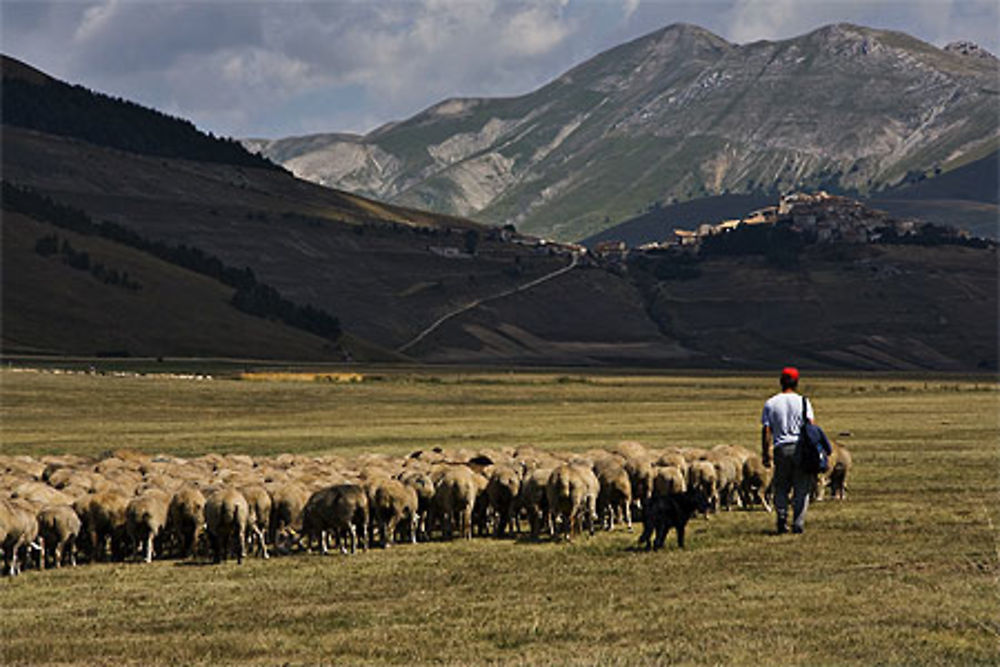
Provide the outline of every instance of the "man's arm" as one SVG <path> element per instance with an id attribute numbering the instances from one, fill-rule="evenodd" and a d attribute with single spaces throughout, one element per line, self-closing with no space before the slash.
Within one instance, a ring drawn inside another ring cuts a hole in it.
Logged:
<path id="1" fill-rule="evenodd" d="M 762 463 L 766 468 L 771 466 L 772 456 L 772 443 L 771 430 L 769 426 L 763 426 L 761 433 L 761 451 Z"/>

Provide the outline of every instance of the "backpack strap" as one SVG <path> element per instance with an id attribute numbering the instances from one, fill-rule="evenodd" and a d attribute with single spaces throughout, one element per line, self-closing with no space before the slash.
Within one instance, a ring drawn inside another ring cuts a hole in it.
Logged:
<path id="1" fill-rule="evenodd" d="M 802 399 L 802 422 L 800 428 L 804 428 L 808 420 L 807 415 L 807 399 L 803 394 Z"/>

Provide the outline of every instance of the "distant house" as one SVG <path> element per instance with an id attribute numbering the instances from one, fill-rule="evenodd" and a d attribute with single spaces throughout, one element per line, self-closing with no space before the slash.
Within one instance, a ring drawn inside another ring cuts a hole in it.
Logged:
<path id="1" fill-rule="evenodd" d="M 594 248 L 594 252 L 599 255 L 605 255 L 624 252 L 627 248 L 627 244 L 623 241 L 619 240 L 610 240 L 597 243 Z"/>
<path id="2" fill-rule="evenodd" d="M 693 246 L 698 244 L 698 235 L 696 231 L 692 231 L 679 229 L 674 229 L 674 243 L 681 246 Z"/>

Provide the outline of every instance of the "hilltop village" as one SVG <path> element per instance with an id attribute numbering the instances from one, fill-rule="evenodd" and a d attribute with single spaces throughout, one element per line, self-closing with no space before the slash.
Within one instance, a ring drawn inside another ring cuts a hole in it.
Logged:
<path id="1" fill-rule="evenodd" d="M 956 228 L 936 225 L 921 220 L 896 218 L 883 211 L 870 208 L 851 198 L 819 191 L 815 193 L 796 192 L 781 196 L 777 205 L 754 210 L 743 217 L 715 223 L 706 222 L 691 230 L 675 228 L 671 237 L 661 241 L 646 243 L 630 250 L 623 241 L 610 240 L 596 244 L 593 250 L 595 256 L 607 258 L 628 254 L 683 250 L 696 254 L 712 241 L 717 241 L 729 234 L 747 233 L 754 229 L 784 226 L 792 232 L 801 235 L 807 244 L 847 243 L 852 244 L 906 242 L 917 243 L 948 243 L 989 242 L 972 238 L 968 232 Z"/>
<path id="2" fill-rule="evenodd" d="M 580 266 L 621 267 L 631 259 L 666 253 L 699 256 L 723 254 L 753 254 L 776 242 L 774 234 L 794 237 L 800 246 L 837 243 L 865 244 L 973 245 L 979 247 L 995 247 L 995 241 L 971 236 L 966 230 L 910 218 L 897 218 L 884 211 L 871 208 L 857 200 L 820 190 L 814 193 L 798 192 L 781 195 L 777 204 L 754 210 L 742 217 L 715 222 L 703 222 L 693 229 L 674 229 L 668 238 L 631 247 L 623 240 L 603 240 L 589 248 L 577 243 L 561 242 L 520 233 L 511 225 L 489 228 L 480 238 L 492 246 L 494 252 L 503 247 L 518 246 L 530 248 L 538 256 L 576 256 Z M 469 230 L 444 230 L 444 236 L 464 240 L 464 247 L 447 244 L 427 246 L 427 250 L 444 258 L 467 259 L 477 252 L 476 243 L 470 243 Z M 478 252 L 489 251 L 485 246 L 479 246 Z"/>

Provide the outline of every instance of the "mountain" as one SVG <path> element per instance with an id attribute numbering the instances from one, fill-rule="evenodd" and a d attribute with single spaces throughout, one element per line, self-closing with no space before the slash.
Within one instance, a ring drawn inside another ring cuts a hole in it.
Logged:
<path id="1" fill-rule="evenodd" d="M 378 202 L 307 182 L 175 119 L 82 89 L 73 92 L 75 120 L 39 129 L 31 116 L 2 124 L 3 222 L 1 351 L 6 355 L 27 353 L 253 357 L 305 360 L 397 360 L 459 364 L 626 365 L 645 367 L 759 368 L 794 362 L 810 368 L 996 370 L 997 248 L 933 227 L 918 236 L 888 234 L 885 217 L 838 198 L 850 233 L 857 225 L 882 239 L 878 245 L 831 233 L 820 198 L 811 215 L 791 213 L 791 225 L 758 226 L 711 236 L 700 255 L 686 248 L 635 254 L 580 254 L 573 248 L 461 219 Z M 2 97 L 42 109 L 41 118 L 61 115 L 45 106 L 64 98 L 43 89 L 60 82 L 5 58 Z M 190 140 L 197 153 L 171 154 L 168 138 L 186 127 L 199 134 Z M 796 226 L 797 219 L 829 235 L 822 245 Z M 114 119 L 116 133 L 100 132 L 100 118 Z M 118 136 L 143 138 L 122 145 Z"/>
<path id="2" fill-rule="evenodd" d="M 793 39 L 736 45 L 696 26 L 676 24 L 602 53 L 532 93 L 508 99 L 449 99 L 403 122 L 389 124 L 364 136 L 326 135 L 245 142 L 304 179 L 396 203 L 465 216 L 496 224 L 514 223 L 520 231 L 563 240 L 582 239 L 657 206 L 717 195 L 821 187 L 868 193 L 936 168 L 945 171 L 986 155 L 1000 146 L 1000 98 L 996 61 L 969 47 L 941 49 L 902 33 L 844 24 L 830 25 Z"/>

